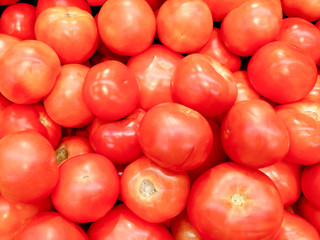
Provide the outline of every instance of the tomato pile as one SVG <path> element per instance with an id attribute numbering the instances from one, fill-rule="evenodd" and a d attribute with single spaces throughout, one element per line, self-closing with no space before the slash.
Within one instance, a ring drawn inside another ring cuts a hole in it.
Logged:
<path id="1" fill-rule="evenodd" d="M 36 0 L 30 1 L 0 0 L 0 240 L 201 240 L 320 240 L 320 72 L 320 2 L 312 0 Z"/>

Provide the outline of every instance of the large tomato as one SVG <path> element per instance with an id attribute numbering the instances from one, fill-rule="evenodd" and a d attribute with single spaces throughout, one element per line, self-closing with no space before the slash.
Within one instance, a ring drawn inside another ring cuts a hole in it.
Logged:
<path id="1" fill-rule="evenodd" d="M 280 229 L 282 222 L 284 213 L 283 204 L 279 193 L 272 181 L 264 174 L 257 170 L 243 167 L 235 163 L 228 163 L 220 164 L 212 168 L 198 178 L 193 185 L 191 191 L 187 208 L 189 217 L 192 224 L 203 238 L 207 240 L 219 240 L 223 239 L 234 240 L 250 240 L 258 239 L 273 240 Z"/>
<path id="2" fill-rule="evenodd" d="M 199 113 L 189 108 L 177 103 L 162 103 L 150 109 L 140 123 L 139 135 L 138 136 L 144 154 L 161 166 L 176 170 L 184 171 L 194 169 L 204 162 L 211 150 L 213 139 L 212 132 L 207 120 Z"/>
<path id="3" fill-rule="evenodd" d="M 287 17 L 297 17 L 305 19 L 308 21 L 314 21 L 320 19 L 320 2 L 316 0 L 281 0 L 283 11 Z"/>
<path id="4" fill-rule="evenodd" d="M 304 99 L 311 100 L 316 102 L 320 102 L 320 75 L 318 74 L 317 80 L 315 85 L 313 89 L 304 97 Z"/>

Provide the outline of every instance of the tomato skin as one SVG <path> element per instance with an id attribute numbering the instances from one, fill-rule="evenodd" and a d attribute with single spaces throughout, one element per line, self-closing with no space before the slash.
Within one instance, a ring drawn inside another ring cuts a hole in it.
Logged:
<path id="1" fill-rule="evenodd" d="M 237 95 L 236 103 L 242 101 L 254 99 L 261 99 L 261 96 L 255 91 L 250 82 L 248 76 L 247 71 L 245 71 L 241 70 L 243 71 L 238 71 L 233 73 L 234 79 L 236 83 L 237 87 L 238 94 Z"/>
<path id="2" fill-rule="evenodd" d="M 156 22 L 154 14 L 148 3 L 144 0 L 109 0 L 104 3 L 99 12 L 98 25 L 100 36 L 104 44 L 112 51 L 118 54 L 132 56 L 140 53 L 147 49 L 153 42 L 156 31 Z"/>
<path id="3" fill-rule="evenodd" d="M 72 157 L 63 163 L 59 168 L 59 172 L 60 174 L 58 182 L 51 196 L 52 198 L 52 202 L 57 211 L 72 221 L 81 223 L 92 222 L 102 218 L 106 213 L 110 211 L 116 202 L 119 192 L 119 176 L 113 164 L 108 159 L 101 155 L 94 153 L 87 153 Z"/>
<path id="4" fill-rule="evenodd" d="M 89 135 L 90 144 L 96 152 L 105 156 L 115 164 L 127 164 L 135 160 L 143 155 L 138 139 L 138 134 L 140 123 L 145 115 L 145 111 L 141 109 L 137 109 L 132 113 L 125 118 L 115 121 L 106 121 L 96 118 L 90 126 Z"/>
<path id="5" fill-rule="evenodd" d="M 308 221 L 301 217 L 286 210 L 285 210 L 284 214 L 284 218 L 281 229 L 278 235 L 275 239 L 276 240 L 286 240 L 295 239 L 312 240 L 316 240 L 320 239 L 319 234 L 314 226 L 308 222 Z"/>
<path id="6" fill-rule="evenodd" d="M 292 163 L 284 161 L 280 161 L 265 168 L 260 168 L 259 170 L 266 174 L 274 183 L 278 189 L 285 207 L 290 205 L 294 203 L 299 199 L 301 192 L 300 180 L 302 171 L 302 166 Z"/>
<path id="7" fill-rule="evenodd" d="M 277 114 L 281 119 L 285 125 L 288 132 L 289 133 L 290 143 L 289 151 L 284 158 L 284 160 L 298 164 L 305 165 L 311 165 L 320 162 L 320 155 L 319 157 L 320 149 L 320 132 L 319 134 L 320 127 L 320 123 L 319 119 L 320 113 L 320 103 L 306 100 L 288 104 L 283 104 L 276 107 Z"/>
<path id="8" fill-rule="evenodd" d="M 183 57 L 183 56 L 173 51 L 162 45 L 158 44 L 155 44 L 150 46 L 147 50 L 137 55 L 130 58 L 127 65 L 135 74 L 140 88 L 140 107 L 146 111 L 158 104 L 168 102 L 173 102 L 171 91 L 171 87 L 170 87 L 174 72 L 178 63 Z"/>
<path id="9" fill-rule="evenodd" d="M 137 216 L 123 204 L 119 204 L 113 208 L 110 212 L 101 219 L 95 222 L 89 227 L 88 234 L 90 240 L 99 240 L 126 239 L 130 240 L 137 239 L 141 238 L 141 236 L 148 240 L 173 240 L 172 236 L 168 230 L 166 229 L 164 225 L 155 223 L 150 223 L 141 219 Z"/>
<path id="10" fill-rule="evenodd" d="M 46 110 L 49 115 L 55 122 L 64 127 L 76 128 L 85 126 L 92 122 L 94 116 L 85 104 L 82 93 L 83 85 L 87 74 L 90 68 L 80 64 L 66 64 L 61 67 L 60 72 L 54 85 L 50 93 L 45 97 L 43 102 Z"/>
<path id="11" fill-rule="evenodd" d="M 320 229 L 320 209 L 313 204 L 303 195 L 302 195 L 299 200 L 298 203 L 298 210 L 300 215 L 314 226 L 318 231 L 319 233 Z"/>
<path id="12" fill-rule="evenodd" d="M 8 49 L 15 44 L 21 41 L 17 38 L 12 36 L 0 33 L 0 59 Z"/>
<path id="13" fill-rule="evenodd" d="M 138 136 L 141 147 L 144 154 L 159 165 L 173 170 L 184 171 L 194 169 L 204 162 L 211 150 L 213 138 L 211 129 L 206 119 L 199 113 L 189 108 L 177 103 L 162 103 L 150 109 L 140 123 L 140 127 Z M 164 143 L 163 139 L 167 139 Z"/>
<path id="14" fill-rule="evenodd" d="M 239 102 L 231 108 L 223 120 L 221 127 L 221 143 L 227 155 L 234 161 L 248 167 L 259 168 L 269 166 L 283 159 L 283 157 L 287 154 L 289 147 L 289 136 L 285 126 L 274 110 L 269 104 L 262 100 L 256 99 Z"/>
<path id="15" fill-rule="evenodd" d="M 304 98 L 305 99 L 317 102 L 320 102 L 320 76 L 319 73 L 317 79 L 316 83 L 314 87 Z"/>
<path id="16" fill-rule="evenodd" d="M 287 17 L 297 17 L 302 18 L 310 22 L 317 20 L 320 18 L 320 4 L 318 1 L 310 0 L 281 0 L 283 11 Z"/>
<path id="17" fill-rule="evenodd" d="M 0 22 L 0 32 L 6 34 L 16 37 L 22 40 L 31 39 L 35 39 L 34 31 L 34 27 L 36 18 L 35 13 L 35 8 L 33 5 L 25 3 L 18 3 L 9 6 L 5 9 L 1 15 Z"/>
<path id="18" fill-rule="evenodd" d="M 68 63 L 81 63 L 89 59 L 93 55 L 97 48 L 99 43 L 99 33 L 93 16 L 89 13 L 77 7 L 54 6 L 46 9 L 39 14 L 35 23 L 35 33 L 36 39 L 45 43 L 52 47 L 59 57 L 61 62 L 65 64 Z"/>
<path id="19" fill-rule="evenodd" d="M 2 0 L 0 3 L 0 5 L 10 5 L 18 2 L 20 0 Z"/>
<path id="20" fill-rule="evenodd" d="M 93 114 L 102 119 L 109 121 L 118 120 L 128 115 L 135 110 L 139 102 L 139 88 L 135 77 L 132 71 L 127 66 L 120 62 L 112 60 L 100 63 L 92 67 L 87 74 L 83 86 L 83 97 L 86 105 Z"/>
<path id="21" fill-rule="evenodd" d="M 12 46 L 3 56 L 0 60 L 0 91 L 4 96 L 13 102 L 21 104 L 30 104 L 38 102 L 43 97 L 49 93 L 53 86 L 59 73 L 61 65 L 58 57 L 54 51 L 46 44 L 36 40 L 24 40 Z"/>
<path id="22" fill-rule="evenodd" d="M 309 166 L 306 166 L 304 169 L 301 176 L 301 187 L 303 194 L 312 204 L 318 208 L 320 208 L 320 204 L 318 200 L 320 195 L 320 190 L 319 192 L 318 188 L 320 181 L 320 163 L 317 164 Z"/>
<path id="23" fill-rule="evenodd" d="M 27 223 L 18 232 L 14 239 L 17 240 L 31 240 L 35 239 L 50 240 L 69 240 L 73 239 L 82 240 L 89 240 L 86 234 L 79 226 L 72 222 L 66 219 L 57 212 L 44 212 L 36 215 Z"/>
<path id="24" fill-rule="evenodd" d="M 280 103 L 285 103 L 297 101 L 303 98 L 311 91 L 315 84 L 317 79 L 317 68 L 312 58 L 304 53 L 300 50 L 283 42 L 276 41 L 267 44 L 260 48 L 252 57 L 249 62 L 247 70 L 250 82 L 256 91 L 265 97 L 273 101 Z"/>
<path id="25" fill-rule="evenodd" d="M 278 6 L 273 1 L 267 0 L 251 0 L 245 2 L 239 7 L 234 9 L 227 14 L 223 20 L 221 26 L 220 31 L 222 39 L 231 52 L 240 56 L 250 56 L 261 47 L 265 45 L 265 44 L 274 40 L 279 32 L 281 27 L 282 14 L 280 16 Z M 246 27 L 243 27 L 244 23 Z"/>
<path id="26" fill-rule="evenodd" d="M 235 163 L 229 162 L 227 163 L 222 163 L 212 168 L 198 178 L 192 186 L 189 198 L 187 209 L 189 218 L 192 224 L 204 239 L 213 240 L 226 239 L 231 240 L 235 239 L 240 240 L 244 239 L 248 240 L 253 239 L 273 239 L 280 229 L 282 222 L 284 213 L 282 201 L 279 193 L 272 181 L 264 174 L 257 170 L 244 167 Z"/>
<path id="27" fill-rule="evenodd" d="M 165 1 L 161 6 L 157 15 L 157 35 L 162 44 L 175 51 L 181 53 L 191 53 L 200 49 L 209 39 L 213 26 L 212 16 L 209 8 L 203 1 L 195 0 L 175 0 L 171 1 Z M 193 20 L 197 18 L 197 22 Z"/>
<path id="28" fill-rule="evenodd" d="M 145 156 L 144 156 L 129 164 L 123 171 L 121 178 L 121 196 L 122 200 L 127 207 L 133 211 L 136 215 L 149 222 L 158 223 L 164 222 L 178 215 L 186 206 L 190 189 L 190 181 L 186 172 L 177 172 L 159 166 L 155 163 Z"/>
<path id="29" fill-rule="evenodd" d="M 14 202 L 31 203 L 45 198 L 49 196 L 53 190 L 58 180 L 59 175 L 55 159 L 55 156 L 53 148 L 47 139 L 37 132 L 30 130 L 32 131 L 25 131 L 8 134 L 0 140 L 0 184 L 1 194 L 6 198 Z"/>

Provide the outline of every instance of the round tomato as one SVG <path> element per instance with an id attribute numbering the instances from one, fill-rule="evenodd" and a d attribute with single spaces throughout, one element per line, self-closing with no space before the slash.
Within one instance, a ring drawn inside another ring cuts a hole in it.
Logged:
<path id="1" fill-rule="evenodd" d="M 31 130 L 8 134 L 0 140 L 0 187 L 2 195 L 9 200 L 16 202 L 34 202 L 45 198 L 49 196 L 53 190 L 58 180 L 59 173 L 56 163 L 54 150 L 49 141 L 39 133 Z"/>
<path id="2" fill-rule="evenodd" d="M 174 170 L 184 171 L 193 169 L 201 165 L 206 159 L 211 150 L 212 146 L 213 138 L 209 123 L 201 114 L 189 108 L 177 103 L 162 103 L 150 109 L 140 123 L 140 127 L 138 136 L 141 147 L 144 154 L 161 166 Z"/>
<path id="3" fill-rule="evenodd" d="M 289 17 L 297 17 L 305 19 L 308 21 L 314 21 L 320 19 L 320 3 L 319 1 L 311 0 L 281 0 L 282 5 L 284 14 Z"/>
<path id="4" fill-rule="evenodd" d="M 186 206 L 190 189 L 190 181 L 186 172 L 177 172 L 159 166 L 148 158 L 144 156 L 129 164 L 123 171 L 121 178 L 121 198 L 125 205 L 141 218 L 149 222 L 160 223 L 168 220 L 178 215 Z"/>
<path id="5" fill-rule="evenodd" d="M 222 163 L 212 168 L 198 178 L 192 186 L 187 207 L 189 217 L 192 224 L 197 230 L 202 238 L 209 240 L 219 240 L 224 239 L 233 240 L 274 239 L 280 229 L 282 222 L 284 213 L 283 204 L 279 193 L 272 181 L 264 174 L 257 170 L 244 167 L 234 163 Z"/>
<path id="6" fill-rule="evenodd" d="M 97 49 L 99 42 L 99 36 L 97 27 L 93 16 L 88 12 L 77 7 L 72 7 L 56 6 L 48 8 L 41 12 L 37 18 L 34 28 L 36 39 L 45 43 L 52 47 L 59 57 L 62 63 L 81 63 L 89 59 Z"/>

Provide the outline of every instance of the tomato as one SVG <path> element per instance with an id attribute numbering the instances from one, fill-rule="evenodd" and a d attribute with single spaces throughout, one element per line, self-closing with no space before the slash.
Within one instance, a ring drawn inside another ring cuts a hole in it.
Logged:
<path id="1" fill-rule="evenodd" d="M 285 126 L 274 110 L 269 104 L 262 100 L 256 99 L 239 102 L 231 108 L 223 120 L 221 128 L 221 139 L 222 145 L 227 155 L 234 161 L 248 167 L 256 168 L 260 168 L 268 166 L 280 161 L 287 154 L 289 147 L 289 136 Z"/>
<path id="2" fill-rule="evenodd" d="M 304 98 L 305 99 L 317 102 L 320 102 L 320 76 L 319 73 L 317 79 L 316 83 L 314 87 Z"/>
<path id="3" fill-rule="evenodd" d="M 284 161 L 280 161 L 268 167 L 258 169 L 267 175 L 273 181 L 280 193 L 284 206 L 288 206 L 296 202 L 301 194 L 300 179 L 301 174 L 302 170 L 302 166 L 292 163 Z"/>
<path id="4" fill-rule="evenodd" d="M 40 13 L 36 20 L 34 32 L 35 32 L 36 39 L 45 43 L 52 47 L 59 57 L 62 63 L 81 63 L 89 59 L 93 55 L 97 48 L 99 43 L 99 33 L 93 16 L 88 12 L 77 7 L 72 7 L 57 6 L 46 9 Z"/>
<path id="5" fill-rule="evenodd" d="M 300 50 L 283 42 L 276 41 L 265 45 L 256 52 L 250 60 L 247 70 L 250 82 L 256 91 L 265 97 L 273 101 L 281 103 L 286 103 L 300 100 L 304 97 L 311 91 L 315 84 L 317 79 L 317 68 L 312 58 L 304 53 Z"/>
<path id="6" fill-rule="evenodd" d="M 237 95 L 237 89 L 231 72 L 214 58 L 203 54 L 190 54 L 182 59 L 177 65 L 172 81 L 172 88 L 171 88 L 174 99 L 184 105 L 197 111 L 207 118 L 211 118 L 227 111 L 234 105 Z"/>
<path id="7" fill-rule="evenodd" d="M 273 41 L 276 37 L 280 30 L 282 15 L 279 14 L 278 6 L 273 2 L 269 0 L 251 0 L 246 2 L 229 12 L 223 20 L 220 29 L 222 39 L 230 51 L 240 56 L 250 56 L 261 47 L 267 43 Z"/>
<path id="8" fill-rule="evenodd" d="M 282 5 L 284 14 L 289 17 L 297 17 L 305 19 L 308 21 L 314 21 L 320 19 L 320 3 L 319 1 L 309 0 L 281 0 Z"/>
<path id="9" fill-rule="evenodd" d="M 213 139 L 212 132 L 206 119 L 199 113 L 185 106 L 175 103 L 162 103 L 150 109 L 140 123 L 140 127 L 138 136 L 141 147 L 144 154 L 161 166 L 174 170 L 184 171 L 193 169 L 199 166 L 204 162 L 211 150 Z"/>
<path id="10" fill-rule="evenodd" d="M 138 139 L 138 134 L 140 123 L 145 115 L 145 111 L 138 109 L 132 113 L 128 116 L 120 120 L 116 121 L 105 121 L 101 119 L 97 118 L 94 120 L 90 127 L 89 134 L 90 143 L 93 148 L 96 152 L 101 154 L 105 156 L 115 164 L 126 164 L 131 162 L 143 155 Z"/>
<path id="11" fill-rule="evenodd" d="M 20 0 L 1 0 L 0 5 L 10 5 L 18 2 Z"/>
<path id="12" fill-rule="evenodd" d="M 58 180 L 58 171 L 55 159 L 54 149 L 53 148 L 47 139 L 37 132 L 31 130 L 8 134 L 0 140 L 0 187 L 2 195 L 9 200 L 16 202 L 34 202 L 46 198 L 53 190 Z"/>
<path id="13" fill-rule="evenodd" d="M 15 240 L 31 240 L 35 239 L 50 240 L 69 240 L 73 239 L 82 240 L 89 240 L 86 234 L 79 226 L 72 222 L 66 219 L 56 212 L 43 212 L 45 213 L 40 213 L 36 215 L 20 229 L 15 237 Z"/>
<path id="14" fill-rule="evenodd" d="M 286 240 L 295 239 L 312 240 L 316 240 L 320 239 L 319 234 L 314 226 L 309 223 L 308 221 L 297 215 L 285 210 L 284 214 L 284 218 L 280 232 L 275 239 L 276 240 Z"/>
<path id="15" fill-rule="evenodd" d="M 139 217 L 149 222 L 160 223 L 168 220 L 178 215 L 186 206 L 190 189 L 190 181 L 186 172 L 177 172 L 159 166 L 148 158 L 144 156 L 129 164 L 123 171 L 120 182 L 121 196 L 122 200 L 126 206 L 134 212 Z"/>
<path id="16" fill-rule="evenodd" d="M 199 50 L 209 39 L 213 26 L 213 22 L 211 12 L 208 6 L 203 1 L 197 0 L 172 0 L 163 2 L 160 8 L 157 17 L 157 35 L 162 44 L 175 51 L 181 53 L 190 53 Z M 195 22 L 194 19 L 198 19 Z"/>
<path id="17" fill-rule="evenodd" d="M 20 41 L 18 38 L 14 37 L 9 35 L 3 34 L 0 33 L 0 59 L 8 49 L 12 46 Z"/>
<path id="18" fill-rule="evenodd" d="M 309 201 L 306 197 L 302 195 L 299 200 L 298 202 L 298 206 L 299 214 L 313 225 L 318 231 L 319 233 L 320 229 L 320 208 L 317 207 Z"/>
<path id="19" fill-rule="evenodd" d="M 173 102 L 171 91 L 171 87 L 170 87 L 175 69 L 176 69 L 177 63 L 184 57 L 177 53 L 176 53 L 164 46 L 159 44 L 154 44 L 142 53 L 132 57 L 128 60 L 127 66 L 135 73 L 140 89 L 140 107 L 146 111 L 158 104 L 168 102 Z"/>
<path id="20" fill-rule="evenodd" d="M 305 167 L 302 173 L 301 178 L 301 188 L 304 196 L 314 205 L 318 208 L 320 208 L 320 204 L 318 200 L 320 195 L 320 192 L 318 188 L 320 181 L 319 172 L 320 174 L 320 163 L 314 165 Z"/>
<path id="21" fill-rule="evenodd" d="M 241 62 L 240 57 L 234 54 L 227 48 L 222 40 L 219 28 L 213 28 L 209 39 L 206 43 L 198 52 L 199 53 L 209 55 L 215 58 L 223 65 L 233 72 L 239 70 L 241 65 Z"/>
<path id="22" fill-rule="evenodd" d="M 153 42 L 156 30 L 156 22 L 154 14 L 148 3 L 144 0 L 109 0 L 104 3 L 99 12 L 98 25 L 100 36 L 104 44 L 112 51 L 118 54 L 131 56 L 142 52 L 148 48 Z"/>
<path id="23" fill-rule="evenodd" d="M 31 104 L 37 102 L 50 92 L 55 82 L 60 70 L 60 62 L 58 57 L 54 51 L 46 44 L 36 40 L 25 40 L 15 44 L 9 49 L 8 49 L 0 60 L 0 92 L 7 98 L 15 103 L 26 104 Z"/>
<path id="24" fill-rule="evenodd" d="M 36 18 L 35 13 L 35 6 L 25 3 L 19 3 L 8 6 L 4 11 L 1 16 L 0 21 L 0 32 L 6 34 L 16 37 L 23 40 L 28 39 L 35 39 L 34 31 L 34 27 Z"/>
<path id="25" fill-rule="evenodd" d="M 289 150 L 284 159 L 291 162 L 298 164 L 307 165 L 311 165 L 320 162 L 320 131 L 320 103 L 311 101 L 304 100 L 293 103 L 279 105 L 276 109 L 278 115 L 284 123 L 289 134 L 290 140 L 290 145 Z"/>
<path id="26" fill-rule="evenodd" d="M 59 168 L 59 180 L 52 194 L 52 202 L 57 211 L 72 221 L 85 223 L 86 222 L 92 222 L 102 218 L 105 214 L 111 210 L 117 199 L 119 192 L 119 176 L 113 164 L 108 159 L 101 155 L 93 153 L 87 153 L 72 157 L 63 163 Z"/>
<path id="27" fill-rule="evenodd" d="M 132 71 L 127 66 L 120 62 L 113 60 L 100 63 L 92 67 L 87 74 L 83 86 L 83 94 L 84 102 L 92 113 L 98 117 L 108 121 L 117 120 L 122 118 L 128 115 L 135 110 L 139 102 L 139 88 L 135 77 Z"/>
<path id="28" fill-rule="evenodd" d="M 55 150 L 57 164 L 59 166 L 65 161 L 69 159 L 74 156 L 87 153 L 92 153 L 93 151 L 88 139 L 84 137 L 78 136 L 66 136 L 61 139 L 61 140 L 59 144 Z"/>
<path id="29" fill-rule="evenodd" d="M 76 128 L 85 126 L 92 122 L 94 116 L 85 104 L 82 93 L 83 84 L 87 75 L 89 68 L 83 65 L 79 64 L 66 64 L 61 67 L 60 73 L 51 91 L 44 99 L 44 105 L 46 110 L 49 115 L 55 122 L 64 127 L 69 127 Z"/>
<path id="30" fill-rule="evenodd" d="M 233 73 L 233 76 L 237 86 L 237 90 L 238 92 L 236 102 L 237 102 L 254 99 L 261 99 L 261 97 L 254 89 L 249 81 L 247 71 L 245 71 L 241 70 L 243 71 L 238 71 Z"/>
<path id="31" fill-rule="evenodd" d="M 231 240 L 235 239 L 239 240 L 262 239 L 274 239 L 280 229 L 284 215 L 283 204 L 279 193 L 272 181 L 264 174 L 257 170 L 243 167 L 235 163 L 222 163 L 212 168 L 198 178 L 192 186 L 187 209 L 190 220 L 192 224 L 198 231 L 202 238 L 210 240 L 226 239 Z"/>
<path id="32" fill-rule="evenodd" d="M 201 238 L 199 234 L 190 222 L 189 218 L 186 211 L 183 211 L 183 212 L 173 219 L 171 223 L 171 231 L 173 236 L 175 240 L 187 240 L 185 239 L 192 240 L 201 240 Z"/>
<path id="33" fill-rule="evenodd" d="M 88 234 L 90 240 L 97 240 L 132 239 L 140 239 L 142 238 L 150 240 L 173 240 L 172 236 L 165 226 L 161 224 L 147 222 L 138 217 L 123 204 L 119 204 L 112 209 L 108 214 L 101 219 L 95 222 L 89 227 Z"/>

